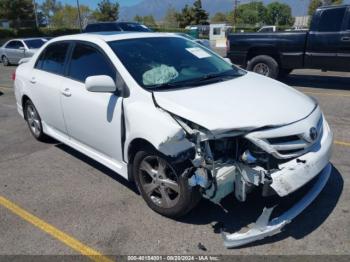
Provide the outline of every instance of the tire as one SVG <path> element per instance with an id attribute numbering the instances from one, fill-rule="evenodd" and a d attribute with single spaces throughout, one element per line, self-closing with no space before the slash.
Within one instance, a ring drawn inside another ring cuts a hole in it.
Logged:
<path id="1" fill-rule="evenodd" d="M 5 55 L 3 55 L 1 60 L 2 60 L 3 65 L 5 66 L 9 66 L 10 64 L 10 63 L 8 59 Z"/>
<path id="2" fill-rule="evenodd" d="M 269 56 L 265 55 L 261 55 L 253 58 L 248 62 L 247 70 L 252 71 L 259 74 L 275 79 L 278 77 L 279 73 L 279 66 L 275 59 Z"/>
<path id="3" fill-rule="evenodd" d="M 188 184 L 188 179 L 181 176 L 185 170 L 184 164 L 180 165 L 173 165 L 166 156 L 163 155 L 154 149 L 148 149 L 136 153 L 133 164 L 133 176 L 139 191 L 145 201 L 150 208 L 156 212 L 166 217 L 177 218 L 185 215 L 198 203 L 201 198 L 201 196 L 197 188 L 190 187 Z"/>
<path id="4" fill-rule="evenodd" d="M 288 76 L 293 70 L 294 69 L 280 69 L 279 72 L 279 78 L 284 78 Z"/>
<path id="5" fill-rule="evenodd" d="M 31 100 L 27 100 L 25 103 L 24 109 L 25 119 L 28 125 L 29 129 L 31 133 L 34 137 L 36 139 L 39 141 L 46 141 L 47 137 L 43 132 L 42 123 L 40 116 L 37 110 Z"/>

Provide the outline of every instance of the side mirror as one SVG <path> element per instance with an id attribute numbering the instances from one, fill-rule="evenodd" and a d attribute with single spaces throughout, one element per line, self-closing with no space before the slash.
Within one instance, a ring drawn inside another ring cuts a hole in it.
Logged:
<path id="1" fill-rule="evenodd" d="M 104 75 L 99 75 L 95 76 L 91 76 L 85 79 L 85 86 L 88 91 L 90 92 L 107 93 L 111 93 L 116 92 L 117 89 L 114 81 L 110 76 Z"/>
<path id="2" fill-rule="evenodd" d="M 19 50 L 20 50 L 24 52 L 25 52 L 25 47 L 21 46 L 20 45 Z"/>

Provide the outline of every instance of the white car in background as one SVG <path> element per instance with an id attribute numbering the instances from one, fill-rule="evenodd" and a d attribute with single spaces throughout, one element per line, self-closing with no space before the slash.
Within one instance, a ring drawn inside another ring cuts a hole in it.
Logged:
<path id="1" fill-rule="evenodd" d="M 232 192 L 237 201 L 245 202 L 249 193 L 261 189 L 261 200 L 273 195 L 280 201 L 283 197 L 292 195 L 308 184 L 310 188 L 301 200 L 285 213 L 271 220 L 270 216 L 274 208 L 269 206 L 264 209 L 255 226 L 245 233 L 223 234 L 225 246 L 232 247 L 243 245 L 277 233 L 312 202 L 323 189 L 331 173 L 330 159 L 333 140 L 333 135 L 317 102 L 292 88 L 269 78 L 239 69 L 211 51 L 194 42 L 175 34 L 157 33 L 99 33 L 59 37 L 50 41 L 29 61 L 18 66 L 15 76 L 15 93 L 18 111 L 28 123 L 29 130 L 37 140 L 50 136 L 70 146 L 112 169 L 126 179 L 135 182 L 142 196 L 150 208 L 165 216 L 176 217 L 186 214 L 204 197 L 217 204 Z"/>
<path id="2" fill-rule="evenodd" d="M 25 39 L 13 39 L 7 42 L 1 47 L 0 48 L 0 59 L 4 66 L 7 66 L 13 64 L 18 64 L 21 59 L 26 58 L 33 56 L 36 51 L 43 45 L 48 41 L 44 38 L 27 38 Z"/>

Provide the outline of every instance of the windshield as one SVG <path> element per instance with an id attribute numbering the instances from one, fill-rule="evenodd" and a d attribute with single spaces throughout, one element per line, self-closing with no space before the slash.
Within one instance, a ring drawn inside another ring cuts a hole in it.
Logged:
<path id="1" fill-rule="evenodd" d="M 33 39 L 29 40 L 24 40 L 25 43 L 29 49 L 37 49 L 41 47 L 45 42 L 43 39 Z"/>
<path id="2" fill-rule="evenodd" d="M 155 90 L 164 88 L 169 89 L 173 89 L 180 86 L 192 86 L 203 85 L 210 82 L 217 82 L 226 80 L 243 75 L 244 71 L 237 68 L 228 63 L 214 53 L 198 44 L 180 37 L 156 37 L 152 38 L 145 38 L 121 40 L 108 43 L 129 72 L 138 83 L 142 87 Z"/>

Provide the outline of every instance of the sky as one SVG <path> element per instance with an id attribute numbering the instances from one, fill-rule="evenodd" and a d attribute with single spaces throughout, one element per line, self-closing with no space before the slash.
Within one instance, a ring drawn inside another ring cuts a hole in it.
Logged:
<path id="1" fill-rule="evenodd" d="M 87 5 L 93 8 L 95 8 L 96 7 L 98 2 L 100 2 L 100 0 L 79 0 L 79 3 L 83 5 Z M 123 6 L 131 6 L 137 3 L 143 1 L 141 0 L 118 0 L 119 4 Z M 76 4 L 76 0 L 60 0 L 60 2 L 69 4 L 74 5 Z M 43 0 L 36 0 L 37 3 L 40 4 L 45 1 Z"/>

